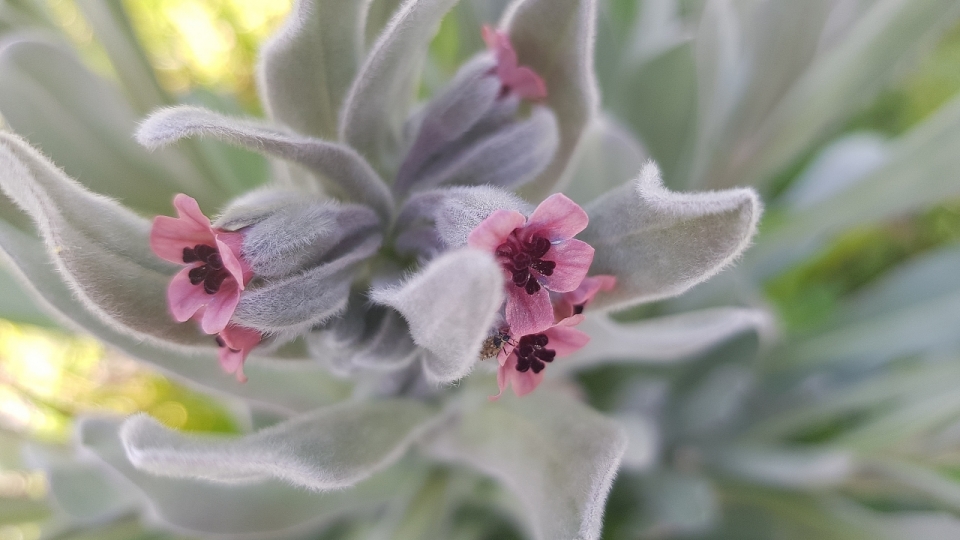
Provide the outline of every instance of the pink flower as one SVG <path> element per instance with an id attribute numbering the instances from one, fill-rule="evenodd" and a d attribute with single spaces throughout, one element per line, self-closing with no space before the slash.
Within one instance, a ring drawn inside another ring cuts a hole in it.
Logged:
<path id="1" fill-rule="evenodd" d="M 158 216 L 154 219 L 150 239 L 151 247 L 155 254 L 168 261 L 187 266 L 174 276 L 169 286 L 167 296 L 169 308 L 176 321 L 185 322 L 203 309 L 200 319 L 204 333 L 213 334 L 223 331 L 235 311 L 241 292 L 252 276 L 252 271 L 240 255 L 243 237 L 241 233 L 228 232 L 212 228 L 210 221 L 200 210 L 196 201 L 187 195 L 177 194 L 173 201 L 179 217 Z"/>
<path id="2" fill-rule="evenodd" d="M 521 97 L 532 101 L 543 100 L 547 95 L 546 85 L 543 80 L 538 74 L 528 67 L 518 65 L 517 55 L 509 39 L 505 33 L 495 30 L 485 25 L 482 29 L 482 36 L 489 50 L 493 52 L 496 58 L 497 64 L 495 72 L 502 82 L 503 88 L 502 93 L 512 91 Z"/>
<path id="3" fill-rule="evenodd" d="M 505 388 L 510 385 L 517 396 L 523 396 L 533 391 L 543 381 L 545 364 L 552 362 L 554 358 L 568 355 L 585 346 L 590 339 L 589 335 L 572 327 L 583 321 L 584 315 L 576 315 L 564 319 L 542 332 L 524 335 L 515 341 L 509 340 L 498 357 L 500 364 L 497 375 L 499 393 L 489 398 L 494 401 L 501 396 Z"/>
<path id="4" fill-rule="evenodd" d="M 235 373 L 238 381 L 244 383 L 247 379 L 243 372 L 243 365 L 250 351 L 259 344 L 262 338 L 261 332 L 229 323 L 219 334 L 217 342 L 220 347 L 219 353 L 219 361 L 222 368 L 228 373 Z"/>
<path id="5" fill-rule="evenodd" d="M 507 297 L 505 312 L 507 323 L 516 335 L 536 334 L 552 326 L 555 319 L 549 291 L 564 293 L 576 290 L 584 279 L 593 260 L 594 249 L 586 243 L 572 238 L 587 226 L 588 217 L 581 207 L 562 194 L 554 194 L 542 202 L 528 219 L 518 212 L 503 209 L 494 211 L 468 235 L 468 246 L 494 254 L 502 266 L 506 280 Z"/>
<path id="6" fill-rule="evenodd" d="M 616 280 L 615 276 L 609 275 L 598 275 L 594 276 L 585 277 L 578 288 L 570 292 L 562 293 L 554 304 L 555 316 L 558 320 L 581 314 L 586 306 L 590 303 L 599 291 L 610 291 L 616 286 Z"/>

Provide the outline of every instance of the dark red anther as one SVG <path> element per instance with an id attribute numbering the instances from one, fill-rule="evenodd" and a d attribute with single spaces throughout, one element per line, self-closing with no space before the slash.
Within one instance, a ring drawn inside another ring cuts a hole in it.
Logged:
<path id="1" fill-rule="evenodd" d="M 585 306 L 584 304 L 580 304 L 573 306 L 573 313 L 576 315 L 582 314 L 584 310 Z"/>
<path id="2" fill-rule="evenodd" d="M 199 244 L 194 247 L 194 251 L 197 257 L 200 261 L 207 262 L 209 257 L 214 254 L 217 254 L 217 250 L 209 245 Z"/>
<path id="3" fill-rule="evenodd" d="M 229 275 L 225 272 L 210 272 L 203 281 L 204 287 L 204 291 L 208 294 L 215 294 L 219 289 L 223 282 Z"/>
<path id="4" fill-rule="evenodd" d="M 514 351 L 517 357 L 517 364 L 516 368 L 518 372 L 525 372 L 532 369 L 534 373 L 539 373 L 545 368 L 545 364 L 553 361 L 556 355 L 554 350 L 545 348 L 549 342 L 549 338 L 544 334 L 525 335 L 520 339 L 517 346 Z"/>
<path id="5" fill-rule="evenodd" d="M 214 270 L 219 270 L 223 268 L 223 262 L 221 257 L 219 253 L 214 253 L 207 257 L 207 264 Z"/>
<path id="6" fill-rule="evenodd" d="M 550 250 L 551 244 L 549 240 L 540 236 L 535 236 L 523 242 L 516 236 L 516 229 L 505 243 L 501 244 L 496 250 L 496 254 L 504 268 L 512 274 L 512 281 L 514 285 L 523 289 L 530 295 L 536 294 L 542 288 L 535 273 L 541 276 L 551 276 L 556 268 L 556 262 L 542 259 Z"/>
<path id="7" fill-rule="evenodd" d="M 215 339 L 216 342 L 219 347 L 224 347 L 227 345 L 221 336 L 217 335 Z"/>
<path id="8" fill-rule="evenodd" d="M 193 248 L 185 247 L 183 250 L 183 263 L 190 263 L 195 262 L 199 260 Z"/>
<path id="9" fill-rule="evenodd" d="M 189 280 L 192 285 L 197 285 L 204 281 L 207 277 L 209 273 L 209 269 L 206 265 L 198 267 L 192 268 L 188 273 Z"/>

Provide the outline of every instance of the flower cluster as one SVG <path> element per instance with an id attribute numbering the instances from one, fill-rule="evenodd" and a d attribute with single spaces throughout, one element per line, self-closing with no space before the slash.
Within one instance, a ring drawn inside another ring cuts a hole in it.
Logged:
<path id="1" fill-rule="evenodd" d="M 545 363 L 552 362 L 555 356 L 565 356 L 583 347 L 589 340 L 589 336 L 571 327 L 582 321 L 582 310 L 601 289 L 612 290 L 616 282 L 615 276 L 587 276 L 595 251 L 588 243 L 572 238 L 586 228 L 589 218 L 581 207 L 562 194 L 555 194 L 544 200 L 528 218 L 518 211 L 496 210 L 475 228 L 468 237 L 468 245 L 494 255 L 504 271 L 506 292 L 505 313 L 506 326 L 496 332 L 510 337 L 499 354 L 498 383 L 501 395 L 506 385 L 511 384 L 516 394 L 521 397 L 536 388 L 542 380 Z"/>

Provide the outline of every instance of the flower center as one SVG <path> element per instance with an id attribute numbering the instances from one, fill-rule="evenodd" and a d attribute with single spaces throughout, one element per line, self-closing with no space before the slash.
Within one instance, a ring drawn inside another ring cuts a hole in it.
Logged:
<path id="1" fill-rule="evenodd" d="M 550 339 L 544 334 L 533 334 L 524 336 L 520 339 L 514 351 L 518 358 L 516 368 L 518 372 L 525 372 L 532 369 L 534 373 L 538 373 L 544 369 L 546 363 L 552 362 L 557 353 L 554 350 L 545 348 Z"/>
<path id="2" fill-rule="evenodd" d="M 523 288 L 530 296 L 536 293 L 542 288 L 534 272 L 544 276 L 551 276 L 557 263 L 542 259 L 550 249 L 551 245 L 550 241 L 540 236 L 532 236 L 528 241 L 523 241 L 518 238 L 515 230 L 506 241 L 497 248 L 496 255 L 500 257 L 504 267 L 512 273 L 512 282 L 518 287 Z"/>
<path id="3" fill-rule="evenodd" d="M 188 274 L 191 284 L 196 285 L 202 284 L 206 293 L 212 295 L 218 291 L 224 280 L 230 276 L 229 271 L 224 268 L 222 259 L 216 248 L 208 245 L 199 244 L 191 248 L 183 248 L 183 263 L 201 262 L 205 264 L 191 269 Z"/>

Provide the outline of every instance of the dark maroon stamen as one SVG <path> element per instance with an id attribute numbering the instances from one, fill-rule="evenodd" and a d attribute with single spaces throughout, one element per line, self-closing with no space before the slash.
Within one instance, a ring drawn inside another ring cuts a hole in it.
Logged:
<path id="1" fill-rule="evenodd" d="M 215 339 L 216 342 L 219 347 L 225 347 L 226 345 L 225 340 L 224 342 L 223 338 L 218 335 L 217 335 Z"/>
<path id="2" fill-rule="evenodd" d="M 212 295 L 218 292 L 224 280 L 230 276 L 229 272 L 224 268 L 222 258 L 216 248 L 208 245 L 199 244 L 191 248 L 183 248 L 183 263 L 201 262 L 206 264 L 190 269 L 188 275 L 191 285 L 198 285 L 202 284 L 206 293 Z"/>
<path id="3" fill-rule="evenodd" d="M 575 315 L 582 314 L 584 310 L 585 306 L 585 304 L 579 304 L 573 306 L 573 312 Z"/>
<path id="4" fill-rule="evenodd" d="M 544 334 L 525 335 L 519 340 L 517 346 L 514 350 L 518 360 L 516 368 L 518 372 L 526 372 L 531 369 L 535 374 L 540 372 L 545 368 L 545 364 L 553 361 L 556 355 L 554 350 L 545 348 L 549 342 L 549 338 Z"/>
<path id="5" fill-rule="evenodd" d="M 195 262 L 199 260 L 193 248 L 185 247 L 183 250 L 183 263 L 190 263 Z"/>
<path id="6" fill-rule="evenodd" d="M 496 253 L 505 269 L 511 272 L 513 284 L 525 290 L 528 294 L 533 295 L 540 291 L 542 287 L 535 273 L 545 277 L 552 275 L 556 267 L 556 262 L 542 259 L 550 250 L 551 244 L 549 240 L 540 236 L 533 236 L 525 242 L 517 238 L 517 229 L 511 233 L 506 242 L 497 247 Z"/>

